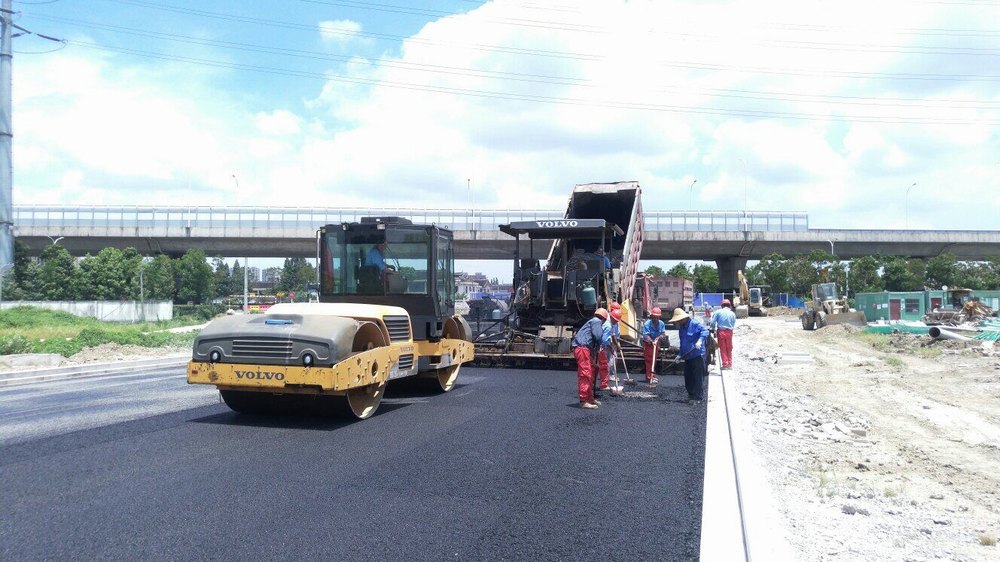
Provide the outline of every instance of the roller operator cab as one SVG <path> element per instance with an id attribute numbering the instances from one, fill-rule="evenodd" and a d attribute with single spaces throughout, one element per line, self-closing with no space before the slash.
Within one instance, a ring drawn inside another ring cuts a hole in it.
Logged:
<path id="1" fill-rule="evenodd" d="M 229 407 L 246 414 L 290 410 L 315 413 L 342 412 L 364 420 L 376 411 L 389 381 L 412 376 L 427 379 L 432 387 L 444 392 L 454 387 L 461 364 L 473 358 L 471 331 L 465 320 L 454 313 L 453 240 L 451 231 L 433 226 L 415 225 L 403 218 L 385 217 L 322 227 L 317 238 L 320 267 L 319 303 L 291 303 L 275 305 L 263 315 L 228 316 L 213 321 L 197 336 L 188 370 L 188 383 L 216 385 Z"/>

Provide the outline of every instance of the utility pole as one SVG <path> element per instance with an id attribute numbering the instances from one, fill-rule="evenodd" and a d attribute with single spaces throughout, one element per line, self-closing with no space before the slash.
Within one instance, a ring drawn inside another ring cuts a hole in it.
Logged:
<path id="1" fill-rule="evenodd" d="M 12 0 L 3 0 L 0 15 L 0 67 L 0 267 L 13 264 L 12 200 L 12 85 Z"/>

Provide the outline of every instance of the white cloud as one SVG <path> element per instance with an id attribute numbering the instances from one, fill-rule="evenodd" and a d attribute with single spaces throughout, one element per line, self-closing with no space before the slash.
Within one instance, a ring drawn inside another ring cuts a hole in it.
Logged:
<path id="1" fill-rule="evenodd" d="M 328 20 L 319 22 L 320 36 L 325 43 L 338 45 L 342 45 L 356 39 L 362 28 L 360 23 L 350 20 Z"/>
<path id="2" fill-rule="evenodd" d="M 322 40 L 352 54 L 350 62 L 323 61 L 310 70 L 330 75 L 302 105 L 269 105 L 265 94 L 218 90 L 223 80 L 182 81 L 169 66 L 104 56 L 57 54 L 15 66 L 15 202 L 29 203 L 16 194 L 50 193 L 62 184 L 61 201 L 107 203 L 119 201 L 185 204 L 189 193 L 197 202 L 225 204 L 234 197 L 232 174 L 238 174 L 243 203 L 262 205 L 417 207 L 466 207 L 473 197 L 478 207 L 562 209 L 573 183 L 638 179 L 643 184 L 647 209 L 687 209 L 693 178 L 695 208 L 741 209 L 746 191 L 751 209 L 808 210 L 814 227 L 902 226 L 886 209 L 898 208 L 899 191 L 917 180 L 923 192 L 911 194 L 911 224 L 944 228 L 961 215 L 964 228 L 995 228 L 998 209 L 1000 97 L 992 81 L 907 79 L 905 74 L 988 74 L 990 56 L 962 57 L 918 53 L 937 44 L 938 38 L 912 31 L 929 28 L 977 29 L 999 10 L 973 6 L 959 10 L 930 4 L 841 2 L 834 6 L 815 2 L 634 2 L 597 0 L 573 3 L 573 10 L 525 12 L 522 2 L 492 1 L 465 13 L 430 22 L 397 49 L 386 47 L 378 57 L 360 48 L 362 24 L 347 19 L 320 23 Z M 929 197 L 963 185 L 963 197 Z M 962 122 L 945 126 L 925 123 L 933 118 Z M 952 47 L 967 42 L 955 35 Z"/>

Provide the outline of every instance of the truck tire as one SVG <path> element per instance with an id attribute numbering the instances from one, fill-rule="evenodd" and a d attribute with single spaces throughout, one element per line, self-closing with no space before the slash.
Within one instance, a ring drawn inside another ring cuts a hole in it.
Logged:
<path id="1" fill-rule="evenodd" d="M 811 312 L 807 311 L 800 316 L 802 327 L 805 330 L 813 330 L 815 327 L 815 320 Z"/>
<path id="2" fill-rule="evenodd" d="M 826 318 L 826 312 L 821 311 L 816 314 L 816 328 L 822 328 L 827 325 Z"/>

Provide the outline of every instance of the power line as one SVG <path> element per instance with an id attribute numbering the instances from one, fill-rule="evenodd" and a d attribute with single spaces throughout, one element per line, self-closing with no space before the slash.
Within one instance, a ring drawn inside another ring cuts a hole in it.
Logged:
<path id="1" fill-rule="evenodd" d="M 901 117 L 897 118 L 861 115 L 834 115 L 756 110 L 740 110 L 660 104 L 649 104 L 608 100 L 597 101 L 575 98 L 489 91 L 392 81 L 386 81 L 341 75 L 334 73 L 320 73 L 276 68 L 180 56 L 166 56 L 156 53 L 134 49 L 111 47 L 83 41 L 73 41 L 74 44 L 102 50 L 124 53 L 143 57 L 185 62 L 209 66 L 281 75 L 327 80 L 373 86 L 382 86 L 399 89 L 514 101 L 527 101 L 563 105 L 597 107 L 607 109 L 639 110 L 662 112 L 786 119 L 816 121 L 847 121 L 892 124 L 960 125 L 1000 125 L 1000 120 L 978 119 L 954 119 L 919 117 Z"/>
<path id="2" fill-rule="evenodd" d="M 887 45 L 853 45 L 841 43 L 826 43 L 810 41 L 774 40 L 767 38 L 755 41 L 760 44 L 782 47 L 790 46 L 798 48 L 841 52 L 847 50 L 869 52 L 959 55 L 1000 56 L 1000 48 L 950 47 L 932 47 Z M 601 61 L 607 57 L 594 54 L 532 49 L 515 49 L 464 43 L 435 41 L 419 38 L 361 31 L 341 32 L 330 30 L 326 33 L 348 36 L 360 36 L 393 41 L 408 41 L 424 44 L 507 52 L 564 58 L 578 58 Z M 113 2 L 176 13 L 277 27 L 315 30 L 315 26 L 270 19 L 254 18 L 204 10 L 166 6 L 142 0 L 106 0 Z M 532 22 L 529 27 L 608 34 L 636 34 L 634 29 L 614 30 L 587 25 L 586 29 L 564 27 L 557 22 L 547 22 L 532 20 L 524 20 Z M 701 41 L 731 41 L 731 38 L 705 33 L 665 32 L 655 34 L 677 39 L 693 39 Z M 513 20 L 500 20 L 484 18 L 478 21 L 516 25 L 526 25 Z M 330 0 L 298 0 L 313 3 L 335 3 Z M 335 2 L 339 4 L 368 4 L 360 2 Z M 442 16 L 455 15 L 448 12 L 434 12 Z"/>
<path id="3" fill-rule="evenodd" d="M 934 108 L 960 106 L 965 109 L 990 109 L 1000 107 L 1000 102 L 944 99 L 931 100 L 911 98 L 875 98 L 856 96 L 816 95 L 785 92 L 680 87 L 668 86 L 647 89 L 651 92 L 692 92 L 711 96 L 762 101 L 783 101 L 888 107 L 915 107 Z M 254 52 L 325 61 L 350 62 L 355 57 L 309 51 L 271 47 L 255 44 L 215 40 L 125 27 L 49 16 L 34 16 L 38 19 L 75 24 L 79 26 L 150 38 L 181 42 L 186 44 L 214 46 L 246 52 Z M 599 88 L 604 86 L 587 79 L 568 77 L 484 70 L 419 63 L 379 60 L 379 66 L 412 71 L 522 82 Z"/>
<path id="4" fill-rule="evenodd" d="M 983 81 L 990 82 L 1000 80 L 1000 75 L 963 75 L 896 73 L 876 73 L 851 71 L 778 69 L 680 61 L 655 61 L 656 66 L 685 69 L 740 72 L 745 73 L 790 76 L 809 76 L 898 80 L 943 81 Z M 602 55 L 510 47 L 442 41 L 435 41 L 419 38 L 369 32 L 340 32 L 331 29 L 327 33 L 349 37 L 357 36 L 435 46 L 462 48 L 487 52 L 539 56 L 561 59 L 591 61 L 609 61 L 613 59 Z M 315 32 L 316 26 L 270 19 L 254 18 L 193 9 L 184 9 L 155 5 L 139 0 L 108 0 L 113 2 L 136 5 L 181 14 L 191 14 L 206 18 Z"/>

